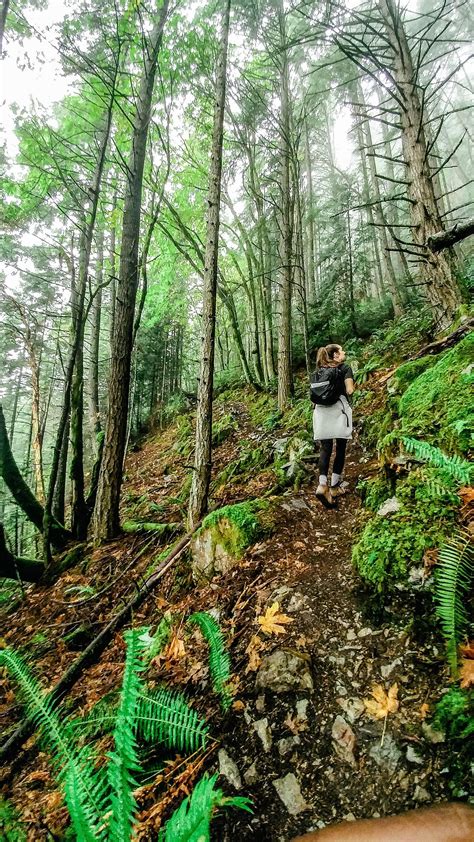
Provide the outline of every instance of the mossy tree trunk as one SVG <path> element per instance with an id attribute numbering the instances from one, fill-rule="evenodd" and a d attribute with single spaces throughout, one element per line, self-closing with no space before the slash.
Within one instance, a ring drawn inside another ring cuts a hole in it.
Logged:
<path id="1" fill-rule="evenodd" d="M 230 0 L 226 0 L 223 16 L 222 32 L 215 87 L 215 103 L 208 202 L 207 228 L 203 291 L 202 334 L 202 351 L 198 392 L 198 401 L 196 421 L 196 434 L 195 461 L 189 503 L 188 515 L 191 528 L 199 521 L 207 509 L 209 487 L 211 474 L 212 422 L 212 402 L 215 343 L 215 323 L 218 268 L 218 251 L 222 161 L 223 124 L 226 88 L 228 42 L 230 18 Z"/>

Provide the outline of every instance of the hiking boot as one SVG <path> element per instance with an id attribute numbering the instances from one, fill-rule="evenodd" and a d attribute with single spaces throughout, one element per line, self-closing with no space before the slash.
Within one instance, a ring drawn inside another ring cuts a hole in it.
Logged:
<path id="1" fill-rule="evenodd" d="M 331 487 L 330 489 L 331 497 L 335 498 L 346 495 L 347 494 L 347 490 L 346 488 L 342 486 L 342 483 L 338 483 L 337 485 Z"/>
<path id="2" fill-rule="evenodd" d="M 319 501 L 327 508 L 335 508 L 335 502 L 333 498 L 330 490 L 327 485 L 319 485 L 316 491 L 316 496 Z"/>

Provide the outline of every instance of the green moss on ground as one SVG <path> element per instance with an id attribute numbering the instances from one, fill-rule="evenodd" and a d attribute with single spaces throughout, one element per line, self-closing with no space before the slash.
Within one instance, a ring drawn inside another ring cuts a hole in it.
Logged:
<path id="1" fill-rule="evenodd" d="M 416 360 L 410 361 L 401 365 L 397 368 L 395 373 L 389 382 L 390 390 L 399 394 L 405 391 L 410 384 L 421 374 L 436 364 L 437 360 L 435 356 L 430 355 L 422 357 Z"/>
<path id="2" fill-rule="evenodd" d="M 222 507 L 209 514 L 204 520 L 198 534 L 210 529 L 214 544 L 220 544 L 232 556 L 240 558 L 248 547 L 255 543 L 259 537 L 268 532 L 271 526 L 271 519 L 268 501 L 255 500 Z"/>
<path id="3" fill-rule="evenodd" d="M 402 498 L 400 511 L 388 516 L 375 516 L 369 520 L 353 549 L 352 560 L 361 578 L 380 592 L 390 590 L 396 583 L 405 581 L 410 568 L 421 564 L 426 550 L 440 546 L 452 533 L 455 522 L 456 506 L 439 499 L 431 499 L 420 491 L 414 503 Z"/>
<path id="4" fill-rule="evenodd" d="M 359 482 L 357 487 L 357 491 L 360 495 L 364 503 L 365 507 L 374 512 L 376 512 L 387 499 L 393 496 L 394 492 L 393 484 L 383 472 L 381 474 L 370 479 Z"/>
<path id="5" fill-rule="evenodd" d="M 432 725 L 437 730 L 441 730 L 445 732 L 448 739 L 464 739 L 474 736 L 474 693 L 471 691 L 463 690 L 458 687 L 452 687 L 436 704 Z"/>
<path id="6" fill-rule="evenodd" d="M 238 425 L 235 419 L 230 414 L 226 414 L 213 423 L 212 432 L 212 446 L 216 447 L 223 443 L 234 432 L 238 429 Z"/>
<path id="7" fill-rule="evenodd" d="M 400 399 L 399 406 L 400 430 L 403 434 L 426 440 L 451 453 L 466 454 L 474 444 L 474 391 L 472 387 L 474 380 L 474 332 L 453 348 L 440 356 L 437 362 L 422 373 L 410 384 Z"/>

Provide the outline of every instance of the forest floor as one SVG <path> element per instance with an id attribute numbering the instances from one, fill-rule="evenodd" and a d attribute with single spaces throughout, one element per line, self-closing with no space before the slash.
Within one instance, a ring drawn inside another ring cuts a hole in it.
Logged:
<path id="1" fill-rule="evenodd" d="M 290 840 L 293 835 L 338 821 L 393 813 L 421 804 L 449 798 L 446 765 L 447 747 L 424 721 L 429 707 L 449 680 L 439 641 L 422 622 L 413 622 L 423 605 L 419 591 L 405 591 L 381 612 L 363 592 L 351 564 L 351 550 L 363 518 L 355 485 L 376 468 L 355 437 L 349 448 L 346 475 L 348 493 L 339 500 L 337 510 L 324 510 L 315 497 L 315 467 L 299 490 L 288 489 L 272 500 L 273 531 L 253 546 L 230 572 L 198 588 L 192 582 L 188 561 L 181 559 L 133 617 L 133 624 L 156 626 L 165 610 L 183 618 L 193 611 L 215 609 L 230 645 L 234 677 L 234 705 L 224 717 L 210 692 L 204 644 L 199 634 L 178 633 L 174 647 L 154 663 L 149 676 L 151 684 L 165 682 L 184 690 L 209 721 L 214 740 L 205 755 L 169 760 L 158 777 L 152 772 L 166 756 L 148 752 L 149 782 L 138 791 L 140 809 L 138 839 L 154 841 L 160 824 L 204 769 L 221 769 L 223 789 L 252 797 L 254 815 L 233 810 L 216 820 L 213 833 L 218 840 Z M 33 587 L 2 622 L 6 643 L 30 652 L 46 687 L 51 687 L 90 639 L 98 632 L 156 562 L 160 538 L 130 534 L 95 551 L 88 547 L 84 562 L 50 587 Z M 123 497 L 124 515 L 171 521 L 183 518 L 183 505 L 176 497 L 189 471 L 190 456 L 175 453 L 176 425 L 150 436 L 128 458 Z M 68 818 L 45 755 L 32 736 L 1 778 L 2 791 L 19 807 L 30 840 L 61 839 Z M 67 708 L 74 714 L 87 712 L 106 694 L 114 695 L 122 678 L 124 645 L 119 633 L 96 664 L 88 669 L 67 697 Z M 233 415 L 238 427 L 215 451 L 215 475 L 238 455 L 244 437 L 253 447 L 279 436 L 252 424 L 245 399 L 217 409 Z M 215 489 L 212 501 L 219 506 L 259 496 L 268 488 L 268 476 L 263 471 Z M 3 731 L 21 718 L 21 709 L 8 679 L 0 678 L 0 726 Z M 396 709 L 384 717 L 382 697 L 377 720 L 364 706 L 376 684 L 393 693 Z M 279 634 L 262 634 L 258 620 L 276 602 L 287 619 Z M 107 734 L 98 743 L 102 758 L 111 746 Z"/>

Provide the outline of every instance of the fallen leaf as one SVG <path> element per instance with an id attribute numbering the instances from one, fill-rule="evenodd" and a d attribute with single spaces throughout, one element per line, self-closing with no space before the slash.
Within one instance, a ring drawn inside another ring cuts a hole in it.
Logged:
<path id="1" fill-rule="evenodd" d="M 474 686 L 474 660 L 470 659 L 463 659 L 461 663 L 460 676 L 461 680 L 460 687 L 464 689 L 467 689 Z"/>
<path id="2" fill-rule="evenodd" d="M 232 705 L 232 708 L 237 711 L 243 711 L 245 708 L 245 704 L 240 700 L 235 700 Z"/>
<path id="3" fill-rule="evenodd" d="M 267 634 L 281 634 L 285 632 L 284 625 L 293 622 L 294 619 L 283 614 L 279 613 L 279 602 L 275 602 L 266 610 L 265 614 L 258 616 L 257 620 L 260 625 L 263 632 Z"/>
<path id="4" fill-rule="evenodd" d="M 261 659 L 259 652 L 262 648 L 264 644 L 260 637 L 257 635 L 253 635 L 246 649 L 246 654 L 248 655 L 249 659 L 246 669 L 246 673 L 257 670 L 261 663 Z"/>
<path id="5" fill-rule="evenodd" d="M 430 710 L 430 705 L 427 703 L 423 703 L 420 708 L 419 714 L 421 719 L 424 720 L 427 716 Z"/>
<path id="6" fill-rule="evenodd" d="M 474 658 L 474 640 L 470 641 L 465 645 L 460 646 L 460 653 L 464 659 L 473 660 Z"/>
<path id="7" fill-rule="evenodd" d="M 363 699 L 367 713 L 375 719 L 384 719 L 389 713 L 393 713 L 397 711 L 399 707 L 398 694 L 398 684 L 393 684 L 389 689 L 387 693 L 382 685 L 374 685 L 371 694 L 374 699 Z"/>
<path id="8" fill-rule="evenodd" d="M 293 718 L 289 713 L 284 721 L 284 725 L 294 734 L 307 730 L 308 726 L 307 721 L 299 718 L 297 716 Z"/>

